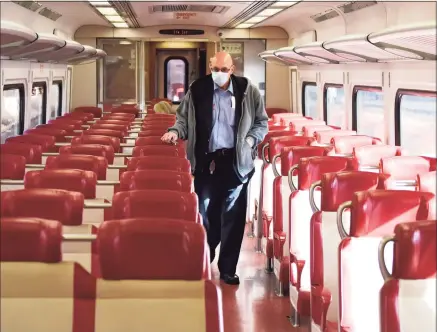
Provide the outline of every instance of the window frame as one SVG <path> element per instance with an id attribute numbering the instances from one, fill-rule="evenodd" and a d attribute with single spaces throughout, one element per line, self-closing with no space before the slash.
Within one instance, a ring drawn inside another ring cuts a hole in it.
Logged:
<path id="1" fill-rule="evenodd" d="M 184 57 L 180 56 L 170 56 L 165 59 L 164 64 L 164 98 L 167 98 L 167 85 L 168 63 L 172 60 L 181 60 L 184 62 L 185 66 L 185 76 L 184 81 L 185 89 L 185 93 L 187 93 L 189 88 L 189 83 L 188 85 L 189 79 L 189 64 L 188 60 Z M 177 102 L 172 101 L 173 104 L 180 104 L 182 100 L 181 100 Z"/>
<path id="2" fill-rule="evenodd" d="M 395 102 L 395 110 L 394 114 L 395 126 L 395 146 L 401 146 L 401 119 L 400 121 L 401 115 L 400 110 L 402 97 L 405 95 L 421 97 L 432 97 L 437 98 L 437 93 L 432 91 L 422 90 L 417 90 L 403 89 L 401 88 L 396 91 Z"/>
<path id="3" fill-rule="evenodd" d="M 374 92 L 383 93 L 383 91 L 382 87 L 376 86 L 369 86 L 357 85 L 353 87 L 352 100 L 352 130 L 356 131 L 358 133 L 357 112 L 357 96 L 359 91 Z"/>
<path id="4" fill-rule="evenodd" d="M 303 82 L 302 83 L 301 100 L 302 114 L 303 116 L 307 116 L 306 113 L 305 94 L 305 90 L 307 86 L 313 86 L 317 88 L 317 84 L 318 83 L 309 81 L 305 81 Z"/>
<path id="5" fill-rule="evenodd" d="M 58 109 L 56 112 L 56 116 L 58 116 L 58 117 L 63 115 L 62 112 L 63 90 L 63 80 L 56 80 L 52 81 L 52 86 L 54 85 L 58 85 L 59 87 L 58 105 Z"/>
<path id="6" fill-rule="evenodd" d="M 328 108 L 327 97 L 327 92 L 328 88 L 334 87 L 335 88 L 340 88 L 344 90 L 344 86 L 343 84 L 333 83 L 325 83 L 323 89 L 323 119 L 328 126 L 328 113 L 327 106 Z"/>
<path id="7" fill-rule="evenodd" d="M 8 90 L 13 90 L 18 89 L 19 91 L 20 104 L 19 109 L 19 135 L 22 135 L 24 131 L 25 111 L 25 85 L 22 83 L 18 83 L 16 84 L 6 84 L 3 86 L 2 93 L 2 99 L 3 97 L 3 91 Z"/>
<path id="8" fill-rule="evenodd" d="M 39 87 L 43 88 L 43 98 L 42 105 L 43 103 L 42 111 L 41 124 L 46 124 L 47 122 L 47 113 L 46 115 L 47 109 L 47 82 L 45 81 L 37 81 L 32 83 L 32 90 L 37 87 Z"/>

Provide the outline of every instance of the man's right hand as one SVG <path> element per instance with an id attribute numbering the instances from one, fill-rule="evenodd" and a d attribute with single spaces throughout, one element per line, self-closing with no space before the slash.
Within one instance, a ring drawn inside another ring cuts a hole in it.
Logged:
<path id="1" fill-rule="evenodd" d="M 170 132 L 165 133 L 161 138 L 162 141 L 169 144 L 176 144 L 177 138 L 178 140 L 178 135 L 174 131 L 170 131 Z"/>

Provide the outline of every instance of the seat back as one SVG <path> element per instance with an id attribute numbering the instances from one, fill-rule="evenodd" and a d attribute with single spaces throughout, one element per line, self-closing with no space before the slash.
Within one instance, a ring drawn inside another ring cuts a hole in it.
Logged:
<path id="1" fill-rule="evenodd" d="M 114 194 L 112 209 L 114 219 L 133 218 L 140 218 L 144 217 L 151 218 L 163 218 L 180 219 L 191 222 L 198 222 L 198 216 L 197 195 L 193 193 L 177 191 L 163 190 L 136 190 L 132 191 L 124 191 Z"/>
<path id="2" fill-rule="evenodd" d="M 46 152 L 54 152 L 55 150 L 55 142 L 56 140 L 54 136 L 35 134 L 30 134 L 28 135 L 21 135 L 7 138 L 5 143 L 25 143 L 29 144 L 40 145 L 41 146 L 41 150 L 43 153 Z"/>
<path id="3" fill-rule="evenodd" d="M 424 221 L 401 223 L 395 227 L 393 236 L 383 240 L 380 247 L 379 254 L 381 269 L 385 282 L 380 293 L 380 305 L 381 309 L 380 316 L 381 332 L 416 331 L 435 331 L 436 308 L 436 220 Z M 390 250 L 389 256 L 393 256 L 392 274 L 389 273 L 384 261 L 386 242 L 393 240 L 393 250 Z"/>
<path id="4" fill-rule="evenodd" d="M 373 168 L 377 172 L 379 172 L 380 160 L 389 157 L 399 156 L 402 155 L 402 151 L 400 147 L 388 145 L 384 145 L 369 145 L 359 146 L 353 147 L 353 151 L 352 153 L 355 161 L 358 167 L 362 169 L 366 169 Z"/>
<path id="5" fill-rule="evenodd" d="M 26 163 L 26 158 L 23 156 L 14 154 L 10 154 L 0 153 L 0 175 L 2 180 L 19 180 L 23 179 L 25 173 Z"/>
<path id="6" fill-rule="evenodd" d="M 62 118 L 71 118 L 69 117 L 80 119 L 84 121 L 91 121 L 94 119 L 94 115 L 90 113 L 87 113 L 79 111 L 75 111 L 71 112 L 63 114 Z"/>
<path id="7" fill-rule="evenodd" d="M 428 219 L 428 202 L 435 197 L 430 193 L 408 191 L 404 190 L 370 190 L 355 193 L 350 204 L 343 205 L 339 212 L 339 221 L 338 229 L 342 240 L 339 247 L 339 286 L 341 290 L 339 308 L 341 327 L 345 329 L 349 328 L 353 330 L 358 327 L 371 331 L 379 331 L 379 293 L 384 281 L 381 275 L 377 259 L 369 259 L 369 253 L 374 253 L 376 258 L 379 245 L 382 238 L 393 233 L 395 226 L 402 222 Z M 351 216 L 349 225 L 343 220 L 342 211 L 349 206 L 351 210 Z M 365 313 L 361 310 L 363 302 L 367 304 L 367 309 Z M 391 264 L 393 257 L 386 257 L 387 264 Z"/>
<path id="8" fill-rule="evenodd" d="M 61 125 L 73 125 L 75 130 L 82 130 L 83 121 L 79 119 L 75 119 L 71 117 L 67 118 L 59 117 L 58 118 L 49 120 L 48 123 L 48 124 Z"/>
<path id="9" fill-rule="evenodd" d="M 79 134 L 73 131 L 77 129 L 77 125 L 73 123 L 69 123 L 64 121 L 65 122 L 57 122 L 45 124 L 38 125 L 34 128 L 37 129 L 59 129 L 64 130 L 66 131 L 68 135 L 75 135 Z"/>
<path id="10" fill-rule="evenodd" d="M 164 135 L 167 131 L 167 126 L 160 128 L 153 127 L 153 129 L 145 129 L 143 125 L 142 130 L 138 133 L 138 137 L 144 138 L 142 137 L 156 136 L 160 136 Z"/>
<path id="11" fill-rule="evenodd" d="M 117 120 L 119 119 L 125 121 L 133 121 L 135 118 L 135 114 L 125 113 L 110 113 L 112 114 L 108 114 L 102 117 L 101 120 Z"/>
<path id="12" fill-rule="evenodd" d="M 74 112 L 78 112 L 89 113 L 93 114 L 94 118 L 101 118 L 102 114 L 102 110 L 100 107 L 92 106 L 80 106 L 82 107 L 77 107 L 72 111 Z"/>
<path id="13" fill-rule="evenodd" d="M 418 174 L 417 177 L 417 187 L 419 191 L 432 193 L 435 195 L 437 194 L 436 191 L 437 186 L 436 181 L 436 171 L 426 173 Z M 429 202 L 429 219 L 433 219 L 437 218 L 437 209 L 436 207 L 437 203 L 435 199 Z"/>
<path id="14" fill-rule="evenodd" d="M 19 155 L 25 157 L 27 164 L 42 164 L 42 149 L 40 145 L 32 144 L 20 143 L 16 143 L 8 142 L 10 143 L 0 145 L 0 154 L 8 154 Z"/>
<path id="15" fill-rule="evenodd" d="M 90 135 L 98 135 L 103 136 L 116 137 L 120 139 L 121 141 L 125 137 L 126 133 L 125 131 L 114 130 L 108 129 L 88 129 L 83 132 L 83 135 L 87 136 Z"/>
<path id="16" fill-rule="evenodd" d="M 128 171 L 123 173 L 120 178 L 120 191 L 141 190 L 149 189 L 178 191 L 185 192 L 193 192 L 193 181 L 191 175 L 192 174 L 173 171 L 153 170 L 144 170 L 142 171 Z"/>
<path id="17" fill-rule="evenodd" d="M 64 225 L 74 226 L 82 224 L 82 217 L 84 205 L 84 196 L 82 193 L 56 189 L 22 189 L 24 190 L 7 191 L 1 192 L 1 213 L 2 217 L 31 217 L 56 220 L 60 221 Z"/>
<path id="18" fill-rule="evenodd" d="M 291 130 L 299 132 L 303 132 L 303 127 L 309 125 L 317 125 L 321 126 L 326 125 L 326 122 L 322 120 L 310 120 L 306 118 L 292 119 L 294 118 L 287 120 L 289 121 L 289 125 L 291 128 Z"/>
<path id="19" fill-rule="evenodd" d="M 64 146 L 59 149 L 59 153 L 62 155 L 63 154 L 87 155 L 99 156 L 103 157 L 107 159 L 108 164 L 114 164 L 114 150 L 111 145 L 89 144 L 74 144 L 69 146 Z"/>
<path id="20" fill-rule="evenodd" d="M 347 136 L 356 135 L 356 131 L 346 130 L 330 130 L 332 131 L 327 130 L 324 130 L 320 131 L 316 131 L 315 133 L 315 137 L 317 141 L 317 143 L 322 144 L 331 144 L 331 141 L 333 137 L 343 136 Z"/>
<path id="21" fill-rule="evenodd" d="M 67 140 L 64 136 L 68 136 L 68 132 L 65 130 L 57 128 L 36 128 L 32 129 L 29 129 L 25 131 L 24 130 L 24 135 L 34 134 L 39 135 L 46 135 L 55 137 L 57 143 L 58 142 L 66 142 Z"/>
<path id="22" fill-rule="evenodd" d="M 135 115 L 135 117 L 138 117 L 139 111 L 140 110 L 134 107 L 129 107 L 125 106 L 123 107 L 118 107 L 111 109 L 110 113 L 126 113 Z"/>
<path id="23" fill-rule="evenodd" d="M 194 223 L 188 223 L 184 220 L 172 219 L 162 219 L 150 217 L 130 219 L 104 221 L 98 231 L 98 239 L 99 255 L 102 277 L 108 280 L 138 279 L 143 280 L 201 280 L 203 276 L 204 258 L 207 251 L 206 235 L 202 225 Z M 117 241 L 113 241 L 116 236 Z"/>
<path id="24" fill-rule="evenodd" d="M 82 193 L 85 199 L 96 199 L 96 193 L 97 177 L 96 173 L 89 171 L 73 169 L 48 169 L 44 170 L 27 172 L 24 177 L 24 185 L 25 189 L 33 189 L 37 188 L 46 189 L 58 189 Z"/>
<path id="25" fill-rule="evenodd" d="M 62 154 L 57 156 L 49 156 L 46 161 L 45 169 L 77 169 L 82 170 L 91 171 L 96 172 L 98 180 L 105 180 L 108 164 L 107 158 L 98 156 L 86 155 Z"/>
<path id="26" fill-rule="evenodd" d="M 289 112 L 288 110 L 281 108 L 266 108 L 266 112 L 268 116 L 268 118 L 272 118 L 274 114 L 284 114 L 282 113 L 288 114 Z"/>
<path id="27" fill-rule="evenodd" d="M 126 127 L 127 128 L 129 128 L 132 123 L 130 119 L 101 119 L 94 125 L 93 124 L 93 128 L 98 129 L 94 126 L 96 125 L 122 125 Z"/>
<path id="28" fill-rule="evenodd" d="M 90 129 L 104 129 L 115 130 L 123 132 L 127 132 L 129 129 L 129 125 L 119 124 L 100 123 L 100 121 L 90 127 L 92 128 Z"/>
<path id="29" fill-rule="evenodd" d="M 176 145 L 178 146 L 170 145 L 150 145 L 146 146 L 137 146 L 133 148 L 132 155 L 134 157 L 150 156 L 154 155 L 169 156 L 177 157 L 186 158 L 186 153 L 185 149 L 183 145 Z"/>
<path id="30" fill-rule="evenodd" d="M 180 172 L 191 173 L 191 166 L 189 161 L 185 158 L 162 156 L 146 156 L 144 157 L 133 157 L 128 161 L 127 168 L 128 171 L 143 170 L 155 169 L 156 170 L 171 170 Z"/>
<path id="31" fill-rule="evenodd" d="M 351 136 L 339 136 L 331 138 L 331 143 L 334 147 L 335 153 L 340 154 L 352 154 L 355 147 L 370 145 L 377 145 L 382 144 L 381 140 L 377 138 L 363 135 L 353 135 Z"/>
<path id="32" fill-rule="evenodd" d="M 329 131 L 342 129 L 340 127 L 324 125 L 315 125 L 312 123 L 308 123 L 310 124 L 305 124 L 302 129 L 303 132 L 303 136 L 310 137 L 315 137 L 315 132 L 319 131 Z"/>
<path id="33" fill-rule="evenodd" d="M 161 146 L 171 146 L 171 145 L 164 143 L 161 139 L 162 134 L 158 135 L 145 135 L 145 137 L 141 136 L 144 132 L 140 132 L 139 135 L 139 139 L 138 137 L 135 143 L 136 146 L 158 145 Z M 181 142 L 176 142 L 176 145 L 179 145 L 180 143 Z"/>
<path id="34" fill-rule="evenodd" d="M 83 135 L 78 137 L 74 137 L 71 142 L 71 145 L 82 144 L 90 144 L 109 145 L 113 147 L 114 152 L 119 152 L 120 148 L 120 139 L 116 137 L 113 137 L 101 135 Z"/>

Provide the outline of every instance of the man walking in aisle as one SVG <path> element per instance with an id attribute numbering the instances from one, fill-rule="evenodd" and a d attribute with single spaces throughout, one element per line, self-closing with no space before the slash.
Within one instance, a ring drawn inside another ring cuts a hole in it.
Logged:
<path id="1" fill-rule="evenodd" d="M 191 163 L 193 173 L 195 177 L 194 184 L 199 200 L 199 208 L 207 234 L 208 242 L 210 248 L 211 262 L 214 260 L 216 247 L 221 243 L 218 265 L 220 277 L 226 284 L 239 285 L 239 277 L 235 274 L 243 239 L 246 219 L 247 195 L 248 182 L 254 172 L 254 161 L 257 146 L 264 138 L 268 131 L 268 119 L 260 91 L 246 78 L 233 75 L 235 69 L 231 55 L 225 52 L 218 52 L 210 61 L 211 74 L 193 82 L 178 109 L 176 122 L 161 139 L 167 143 L 174 143 L 178 139 L 187 140 L 187 156 Z"/>

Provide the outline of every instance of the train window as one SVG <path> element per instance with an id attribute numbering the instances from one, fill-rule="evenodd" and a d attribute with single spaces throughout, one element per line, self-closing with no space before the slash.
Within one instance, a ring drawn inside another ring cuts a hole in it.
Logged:
<path id="1" fill-rule="evenodd" d="M 185 96 L 186 91 L 188 86 L 188 62 L 185 58 L 179 57 L 170 57 L 165 60 L 164 66 L 164 75 L 165 79 L 164 86 L 164 96 L 174 103 L 179 103 Z"/>
<path id="2" fill-rule="evenodd" d="M 372 87 L 356 86 L 353 91 L 352 122 L 353 130 L 356 130 L 358 134 L 367 135 L 379 138 L 383 140 L 385 136 L 384 119 L 384 101 L 382 89 L 379 87 Z"/>
<path id="3" fill-rule="evenodd" d="M 47 86 L 45 82 L 37 82 L 32 84 L 32 93 L 30 99 L 30 121 L 28 126 L 25 126 L 25 129 L 35 128 L 36 126 L 45 122 L 45 118 L 47 95 Z"/>
<path id="4" fill-rule="evenodd" d="M 53 119 L 57 117 L 62 115 L 62 81 L 53 81 L 52 86 L 50 105 L 50 110 L 49 119 Z"/>
<path id="5" fill-rule="evenodd" d="M 436 92 L 398 90 L 396 98 L 395 123 L 396 128 L 395 135 L 396 145 L 400 145 L 412 154 L 417 155 L 436 156 Z"/>
<path id="6" fill-rule="evenodd" d="M 317 105 L 317 87 L 316 83 L 308 82 L 303 82 L 303 86 L 302 87 L 303 89 L 302 108 L 303 115 L 306 116 L 311 117 L 315 119 L 318 118 Z"/>
<path id="7" fill-rule="evenodd" d="M 24 106 L 25 102 L 24 97 L 24 84 L 15 84 L 13 85 L 5 85 L 3 89 L 3 107 L 1 113 L 1 143 L 4 143 L 7 138 L 21 134 L 23 132 L 24 112 Z"/>
<path id="8" fill-rule="evenodd" d="M 345 112 L 345 100 L 344 89 L 342 85 L 326 84 L 324 88 L 324 119 L 328 125 L 338 126 L 338 127 L 344 128 Z"/>

